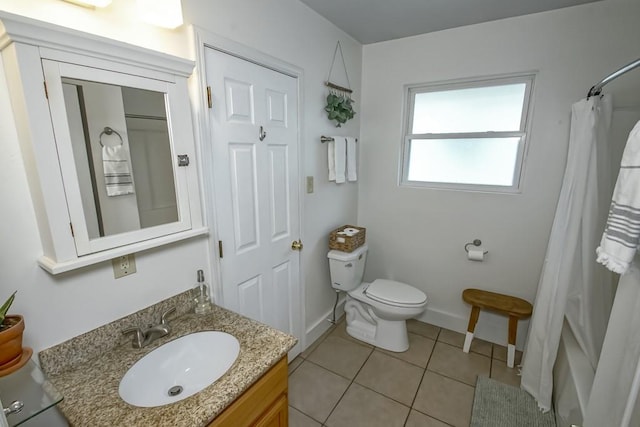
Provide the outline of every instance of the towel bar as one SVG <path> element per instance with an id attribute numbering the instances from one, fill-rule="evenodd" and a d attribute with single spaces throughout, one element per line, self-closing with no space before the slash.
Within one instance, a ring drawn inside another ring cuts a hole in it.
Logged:
<path id="1" fill-rule="evenodd" d="M 323 135 L 323 136 L 320 137 L 321 143 L 329 142 L 330 141 L 334 141 L 334 138 L 332 137 L 328 137 Z M 357 137 L 356 139 L 356 143 L 358 141 Z"/>

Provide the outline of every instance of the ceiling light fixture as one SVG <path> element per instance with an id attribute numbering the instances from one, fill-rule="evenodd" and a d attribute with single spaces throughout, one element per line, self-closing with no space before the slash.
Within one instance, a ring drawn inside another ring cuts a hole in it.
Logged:
<path id="1" fill-rule="evenodd" d="M 112 0 L 63 0 L 63 1 L 84 7 L 95 9 L 96 7 L 103 8 L 111 4 Z"/>
<path id="2" fill-rule="evenodd" d="M 138 15 L 146 22 L 158 26 L 171 29 L 174 29 L 183 24 L 183 18 L 180 0 L 136 0 Z"/>

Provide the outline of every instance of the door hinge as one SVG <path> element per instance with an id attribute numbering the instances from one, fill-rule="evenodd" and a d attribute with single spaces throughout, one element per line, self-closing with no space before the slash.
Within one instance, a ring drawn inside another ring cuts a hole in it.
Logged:
<path id="1" fill-rule="evenodd" d="M 218 242 L 219 256 L 221 258 L 223 258 L 223 243 L 220 239 Z"/>
<path id="2" fill-rule="evenodd" d="M 68 224 L 70 225 L 70 230 L 73 238 L 74 237 L 75 237 L 74 231 L 72 223 Z"/>
<path id="3" fill-rule="evenodd" d="M 177 155 L 178 159 L 178 166 L 180 167 L 184 167 L 189 166 L 190 162 L 189 156 L 187 154 Z"/>
<path id="4" fill-rule="evenodd" d="M 44 81 L 43 84 L 44 86 L 45 96 L 48 100 L 48 90 L 46 81 Z"/>
<path id="5" fill-rule="evenodd" d="M 211 109 L 212 107 L 212 102 L 211 87 L 209 86 L 207 86 L 206 89 L 207 98 L 208 108 Z"/>

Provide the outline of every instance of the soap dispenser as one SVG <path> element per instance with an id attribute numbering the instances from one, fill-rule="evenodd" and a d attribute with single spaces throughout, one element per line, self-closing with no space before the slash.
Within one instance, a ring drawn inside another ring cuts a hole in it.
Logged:
<path id="1" fill-rule="evenodd" d="M 197 283 L 193 290 L 193 294 L 195 305 L 195 314 L 206 314 L 210 312 L 212 308 L 209 293 L 208 287 L 204 281 L 204 275 L 203 270 L 197 270 Z"/>

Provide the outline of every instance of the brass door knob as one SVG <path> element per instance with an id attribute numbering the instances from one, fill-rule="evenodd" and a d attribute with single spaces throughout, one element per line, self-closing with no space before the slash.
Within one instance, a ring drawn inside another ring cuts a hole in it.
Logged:
<path id="1" fill-rule="evenodd" d="M 291 245 L 292 250 L 302 250 L 303 248 L 303 243 L 300 241 L 293 241 Z"/>

